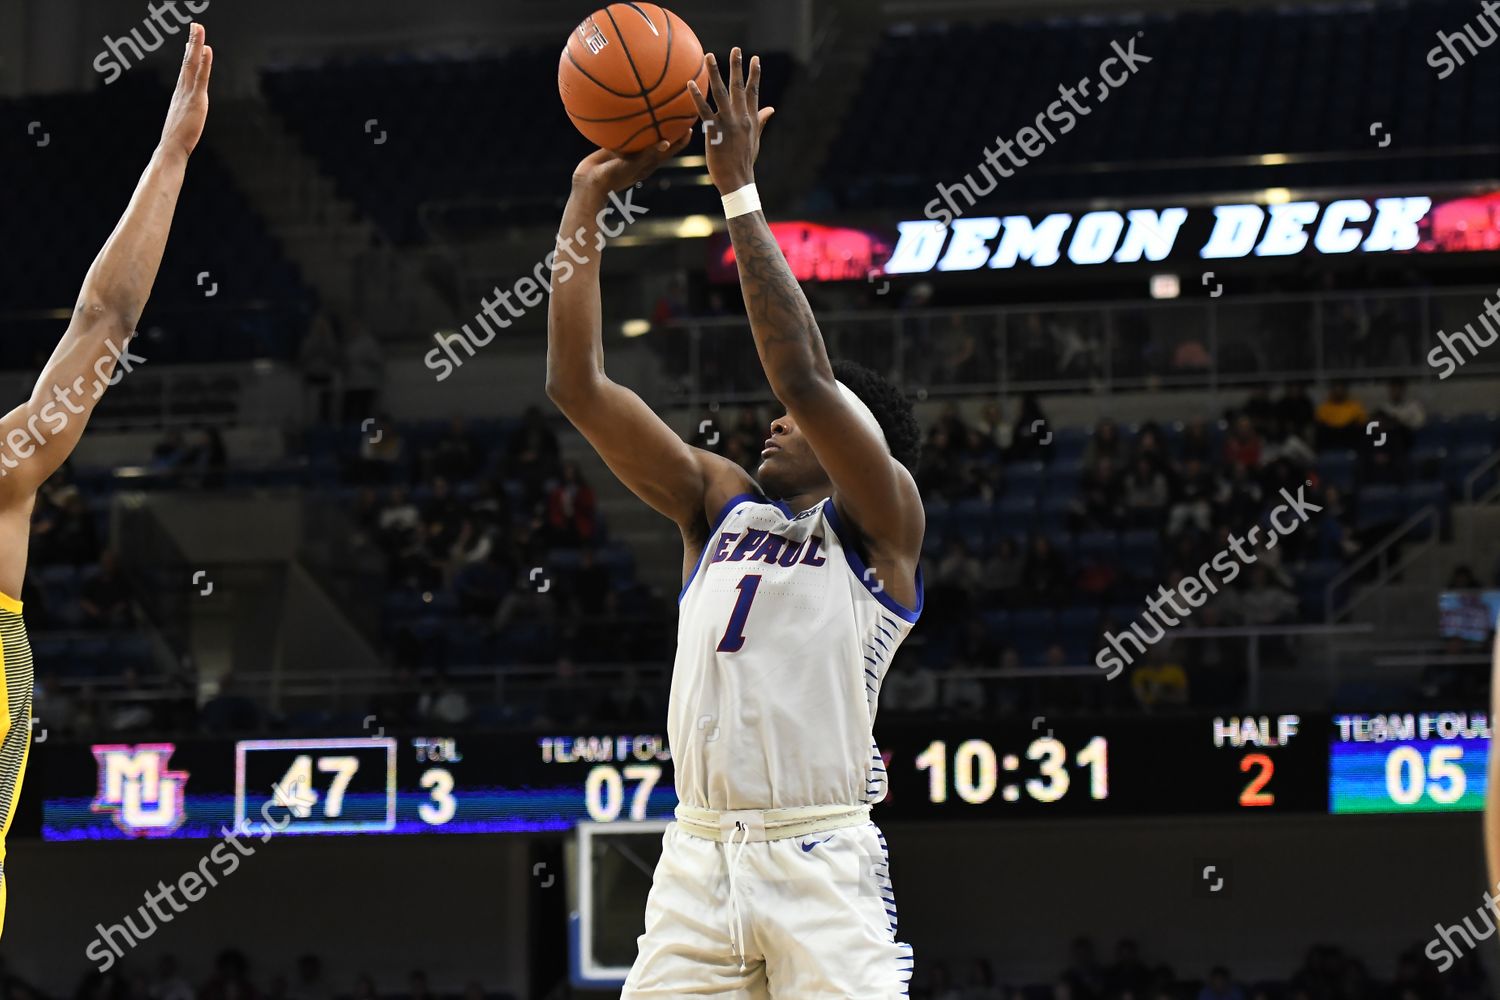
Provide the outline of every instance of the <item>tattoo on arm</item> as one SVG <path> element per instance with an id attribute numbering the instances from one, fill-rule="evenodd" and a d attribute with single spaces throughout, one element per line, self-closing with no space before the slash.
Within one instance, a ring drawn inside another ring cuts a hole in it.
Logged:
<path id="1" fill-rule="evenodd" d="M 744 297 L 753 335 L 772 388 L 820 368 L 828 369 L 826 352 L 810 306 L 761 213 L 751 213 L 728 220 L 728 228 L 734 247 Z"/>

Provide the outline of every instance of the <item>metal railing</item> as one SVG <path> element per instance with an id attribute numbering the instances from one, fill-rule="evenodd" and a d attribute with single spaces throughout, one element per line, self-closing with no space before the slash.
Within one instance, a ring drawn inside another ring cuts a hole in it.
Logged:
<path id="1" fill-rule="evenodd" d="M 1380 543 L 1363 554 L 1327 583 L 1324 593 L 1325 620 L 1330 624 L 1335 624 L 1351 615 L 1354 610 L 1436 544 L 1441 534 L 1442 524 L 1441 512 L 1436 505 L 1427 505 L 1415 513 L 1385 537 Z M 1376 575 L 1339 607 L 1337 602 L 1340 591 L 1369 571 L 1374 565 Z M 1428 534 L 1414 546 L 1407 546 L 1413 533 L 1425 525 L 1431 526 Z"/>
<path id="2" fill-rule="evenodd" d="M 1400 376 L 1415 380 L 1437 380 L 1438 372 L 1428 361 L 1438 331 L 1458 328 L 1480 315 L 1493 286 L 1456 289 L 1222 297 L 1205 300 L 1140 300 L 955 309 L 819 311 L 818 322 L 831 356 L 851 358 L 888 375 L 913 392 L 944 396 L 1023 392 L 1128 391 L 1167 389 L 1215 390 L 1277 380 L 1358 380 Z M 683 318 L 659 327 L 642 340 L 656 350 L 682 404 L 697 405 L 762 400 L 766 394 L 762 371 L 745 318 L 737 316 Z M 1500 374 L 1500 350 L 1463 360 L 1458 376 Z"/>

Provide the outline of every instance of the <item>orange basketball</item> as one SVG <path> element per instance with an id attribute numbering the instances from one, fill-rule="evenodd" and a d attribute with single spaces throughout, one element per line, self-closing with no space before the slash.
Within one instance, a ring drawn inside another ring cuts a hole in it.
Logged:
<path id="1" fill-rule="evenodd" d="M 587 17 L 569 37 L 559 62 L 559 91 L 569 117 L 586 138 L 602 147 L 624 153 L 639 152 L 664 139 L 674 142 L 693 130 L 698 116 L 686 83 L 695 79 L 701 92 L 708 94 L 708 73 L 700 41 L 681 18 L 655 3 L 614 3 Z"/>

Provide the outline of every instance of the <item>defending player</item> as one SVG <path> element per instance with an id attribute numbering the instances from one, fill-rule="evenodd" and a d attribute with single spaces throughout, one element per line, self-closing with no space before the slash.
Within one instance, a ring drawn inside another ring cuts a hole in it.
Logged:
<path id="1" fill-rule="evenodd" d="M 701 115 L 716 122 L 708 148 L 708 171 L 724 197 L 752 331 L 767 378 L 787 414 L 773 421 L 755 478 L 725 458 L 688 446 L 632 392 L 608 379 L 603 369 L 597 231 L 609 194 L 639 181 L 685 142 L 624 159 L 601 149 L 579 164 L 563 219 L 549 314 L 548 394 L 631 490 L 678 525 L 684 542 L 683 587 L 668 722 L 680 806 L 663 842 L 637 958 L 622 995 L 625 1000 L 692 996 L 879 999 L 904 995 L 911 971 L 911 949 L 897 942 L 884 839 L 869 818 L 870 805 L 884 796 L 885 770 L 872 737 L 879 687 L 892 655 L 921 613 L 922 585 L 918 563 L 926 520 L 913 476 L 921 436 L 910 406 L 895 388 L 859 365 L 830 365 L 814 318 L 754 199 L 752 168 L 770 109 L 758 109 L 759 62 L 752 59 L 747 85 L 736 48 L 726 89 L 710 56 L 717 117 L 694 89 Z"/>
<path id="2" fill-rule="evenodd" d="M 39 487 L 72 454 L 104 389 L 116 380 L 116 370 L 147 300 L 161 260 L 189 156 L 199 140 L 206 118 L 213 50 L 204 44 L 204 27 L 191 25 L 180 73 L 159 144 L 122 218 L 86 274 L 69 326 L 38 379 L 29 400 L 8 413 L 0 423 L 0 663 L 4 673 L 3 708 L 0 712 L 0 901 L 0 931 L 3 927 L 5 898 L 4 841 L 19 795 L 29 750 L 33 669 L 19 600 L 26 567 L 31 514 Z"/>

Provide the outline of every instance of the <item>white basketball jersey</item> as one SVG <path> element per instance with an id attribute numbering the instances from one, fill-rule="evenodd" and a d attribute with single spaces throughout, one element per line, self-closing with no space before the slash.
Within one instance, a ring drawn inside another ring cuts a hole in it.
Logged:
<path id="1" fill-rule="evenodd" d="M 873 738 L 879 688 L 894 653 L 920 615 L 922 600 L 921 572 L 916 571 L 917 607 L 907 610 L 890 597 L 849 544 L 831 497 L 799 514 L 759 496 L 744 493 L 730 500 L 720 512 L 697 564 L 681 594 L 678 638 L 667 724 L 679 801 L 698 808 L 732 810 L 875 803 L 885 797 L 885 768 Z"/>

